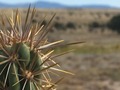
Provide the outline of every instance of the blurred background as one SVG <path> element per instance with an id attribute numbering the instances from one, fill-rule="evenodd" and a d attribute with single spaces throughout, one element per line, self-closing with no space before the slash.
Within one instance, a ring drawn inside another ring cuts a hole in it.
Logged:
<path id="1" fill-rule="evenodd" d="M 12 9 L 14 13 L 17 7 L 20 11 L 22 15 L 23 20 L 24 20 L 27 10 L 28 7 L 30 3 L 37 8 L 37 12 L 33 21 L 31 22 L 35 23 L 40 22 L 45 15 L 47 16 L 42 24 L 46 25 L 49 21 L 53 14 L 56 13 L 56 15 L 54 19 L 53 18 L 52 27 L 50 32 L 48 35 L 49 41 L 53 41 L 61 39 L 64 39 L 66 43 L 67 42 L 74 42 L 81 41 L 86 42 L 83 44 L 60 48 L 56 48 L 56 53 L 60 53 L 66 51 L 66 50 L 75 49 L 74 52 L 65 55 L 58 58 L 56 58 L 56 62 L 60 62 L 61 67 L 65 70 L 71 71 L 72 72 L 76 74 L 74 76 L 68 75 L 66 75 L 65 79 L 62 81 L 58 87 L 58 90 L 120 90 L 120 1 L 118 0 L 99 0 L 101 1 L 95 0 L 4 0 L 2 1 L 0 0 L 0 14 L 5 14 L 11 17 L 12 11 Z"/>

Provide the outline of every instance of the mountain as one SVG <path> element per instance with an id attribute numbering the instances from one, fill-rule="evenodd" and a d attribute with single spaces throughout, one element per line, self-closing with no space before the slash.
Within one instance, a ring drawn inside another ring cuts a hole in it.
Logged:
<path id="1" fill-rule="evenodd" d="M 79 7 L 84 8 L 116 8 L 114 7 L 107 5 L 84 5 Z"/>
<path id="2" fill-rule="evenodd" d="M 45 2 L 41 1 L 39 2 L 31 3 L 33 7 L 34 6 L 37 8 L 115 8 L 107 5 L 89 5 L 75 6 L 69 6 L 57 3 Z M 19 4 L 10 4 L 0 3 L 0 8 L 27 8 L 29 5 L 29 3 L 27 3 L 21 4 L 23 3 Z"/>
<path id="3" fill-rule="evenodd" d="M 44 2 L 37 2 L 33 3 L 36 7 L 41 8 L 67 8 L 68 6 L 57 3 Z"/>
<path id="4" fill-rule="evenodd" d="M 57 3 L 44 2 L 40 1 L 41 2 L 29 3 L 25 3 L 21 4 L 23 3 L 17 4 L 10 4 L 0 3 L 0 8 L 19 8 L 19 7 L 23 8 L 27 8 L 29 5 L 30 3 L 33 7 L 34 6 L 37 8 L 67 8 L 68 6 Z"/>

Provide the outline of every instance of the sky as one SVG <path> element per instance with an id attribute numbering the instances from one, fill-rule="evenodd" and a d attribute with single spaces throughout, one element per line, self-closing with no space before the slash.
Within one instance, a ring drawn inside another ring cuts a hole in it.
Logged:
<path id="1" fill-rule="evenodd" d="M 30 3 L 38 1 L 43 1 L 56 2 L 61 4 L 70 5 L 79 5 L 77 6 L 82 5 L 95 4 L 96 4 L 100 5 L 98 4 L 102 5 L 100 4 L 104 5 L 108 5 L 118 7 L 120 7 L 120 0 L 0 0 L 0 2 L 5 3 L 13 4 L 20 3 L 26 3 L 26 2 Z"/>

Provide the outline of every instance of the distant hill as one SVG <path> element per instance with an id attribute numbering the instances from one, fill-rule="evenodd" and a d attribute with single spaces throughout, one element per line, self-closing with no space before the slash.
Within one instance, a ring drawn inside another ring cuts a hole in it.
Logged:
<path id="1" fill-rule="evenodd" d="M 116 8 L 114 7 L 107 5 L 84 5 L 79 7 L 84 8 Z"/>
<path id="2" fill-rule="evenodd" d="M 31 3 L 33 7 L 34 4 L 36 8 L 115 8 L 107 5 L 90 5 L 76 6 L 69 6 L 57 3 L 45 2 L 41 1 L 39 2 Z M 19 4 L 10 4 L 0 3 L 0 8 L 20 8 L 18 7 L 27 8 L 29 5 L 29 3 Z"/>

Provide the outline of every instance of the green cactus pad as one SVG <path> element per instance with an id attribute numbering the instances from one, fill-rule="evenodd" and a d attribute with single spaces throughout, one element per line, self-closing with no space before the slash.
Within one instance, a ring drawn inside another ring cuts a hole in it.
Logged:
<path id="1" fill-rule="evenodd" d="M 30 53 L 29 48 L 26 44 L 22 43 L 16 43 L 18 44 L 14 44 L 11 49 L 12 54 L 13 53 L 17 53 L 19 62 L 21 65 L 22 67 L 24 62 L 25 66 L 27 66 L 29 62 L 30 58 Z"/>
<path id="2" fill-rule="evenodd" d="M 18 74 L 18 66 L 17 65 L 15 65 L 15 63 L 12 63 L 10 68 L 10 73 L 9 73 L 9 88 L 10 90 L 20 90 L 20 83 L 17 83 L 17 82 L 19 82 L 19 78 L 17 74 Z M 17 83 L 17 84 L 16 84 Z"/>
<path id="3" fill-rule="evenodd" d="M 25 62 L 25 66 L 27 66 L 30 60 L 30 52 L 29 48 L 26 44 L 22 43 L 19 43 L 19 52 L 18 50 L 19 58 L 24 61 L 21 61 L 21 66 L 23 62 L 24 64 Z"/>

